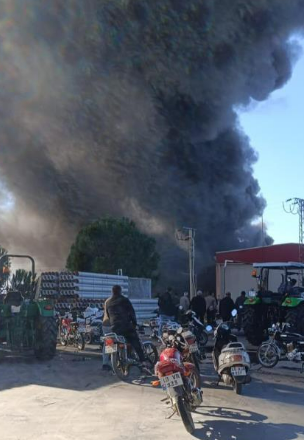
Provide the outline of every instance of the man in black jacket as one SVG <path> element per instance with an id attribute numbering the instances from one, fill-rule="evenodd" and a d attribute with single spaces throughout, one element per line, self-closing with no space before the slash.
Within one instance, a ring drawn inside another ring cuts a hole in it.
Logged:
<path id="1" fill-rule="evenodd" d="M 231 297 L 231 293 L 229 292 L 227 292 L 225 297 L 220 301 L 219 310 L 220 315 L 224 322 L 230 321 L 231 319 L 231 313 L 235 306 L 234 302 Z"/>
<path id="2" fill-rule="evenodd" d="M 104 315 L 103 322 L 107 322 L 110 324 L 111 330 L 117 334 L 125 337 L 128 343 L 130 343 L 138 355 L 139 359 L 141 362 L 145 361 L 145 357 L 136 329 L 137 321 L 135 312 L 130 300 L 122 295 L 121 285 L 114 285 L 112 289 L 112 296 L 105 301 L 104 308 Z"/>
<path id="3" fill-rule="evenodd" d="M 200 289 L 199 291 L 198 289 L 197 294 L 191 301 L 190 306 L 191 310 L 195 312 L 199 320 L 203 323 L 204 323 L 204 319 L 206 311 L 206 302 L 204 296 L 203 298 L 203 293 Z"/>

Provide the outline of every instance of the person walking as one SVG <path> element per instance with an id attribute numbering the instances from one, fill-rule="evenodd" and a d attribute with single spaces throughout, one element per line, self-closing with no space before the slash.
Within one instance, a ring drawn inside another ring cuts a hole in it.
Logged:
<path id="1" fill-rule="evenodd" d="M 221 317 L 224 322 L 229 321 L 230 321 L 231 317 L 231 313 L 235 306 L 234 302 L 231 297 L 231 293 L 229 292 L 227 292 L 225 296 L 220 302 L 219 308 L 219 312 Z"/>
<path id="2" fill-rule="evenodd" d="M 215 320 L 216 313 L 217 307 L 216 300 L 213 294 L 209 292 L 208 291 L 208 295 L 205 298 L 206 306 L 207 318 L 207 322 L 209 325 L 213 325 Z"/>
<path id="3" fill-rule="evenodd" d="M 246 300 L 246 292 L 244 291 L 242 291 L 240 295 L 236 300 L 235 305 L 238 312 L 237 321 L 237 326 L 239 331 L 240 331 L 242 327 L 242 323 L 244 308 L 244 303 Z"/>
<path id="4" fill-rule="evenodd" d="M 191 300 L 190 305 L 191 310 L 193 310 L 194 311 L 201 322 L 204 323 L 204 319 L 206 311 L 206 302 L 204 296 L 203 298 L 203 293 L 200 289 L 198 292 L 197 290 L 197 295 Z"/>

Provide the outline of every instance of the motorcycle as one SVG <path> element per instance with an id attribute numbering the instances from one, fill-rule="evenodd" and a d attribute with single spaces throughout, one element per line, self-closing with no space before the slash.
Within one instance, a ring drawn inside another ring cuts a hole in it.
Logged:
<path id="1" fill-rule="evenodd" d="M 164 346 L 177 349 L 181 353 L 183 362 L 192 363 L 195 367 L 197 372 L 199 385 L 201 386 L 200 371 L 200 362 L 201 358 L 195 335 L 189 330 L 183 329 L 180 325 L 177 330 L 175 325 L 168 328 L 166 332 L 164 332 L 162 336 L 161 341 Z"/>
<path id="2" fill-rule="evenodd" d="M 203 347 L 205 347 L 208 341 L 208 334 L 206 330 L 206 326 L 199 320 L 195 312 L 191 310 L 188 310 L 185 314 L 186 317 L 188 321 L 188 327 L 189 329 L 196 337 L 199 348 L 203 351 L 204 351 Z"/>
<path id="3" fill-rule="evenodd" d="M 161 385 L 167 396 L 166 400 L 170 403 L 173 411 L 171 417 L 176 413 L 180 416 L 185 427 L 189 433 L 193 433 L 195 428 L 191 412 L 195 410 L 202 402 L 202 392 L 200 388 L 200 379 L 195 365 L 191 363 L 183 361 L 182 354 L 176 347 L 166 347 L 160 355 L 160 360 L 155 367 L 155 373 L 159 379 L 151 383 L 154 387 Z M 175 337 L 172 335 L 171 339 Z"/>
<path id="4" fill-rule="evenodd" d="M 84 336 L 85 328 L 78 322 L 69 317 L 61 317 L 59 324 L 59 339 L 62 346 L 72 345 L 76 347 L 80 350 L 84 350 L 85 346 L 85 341 Z"/>
<path id="5" fill-rule="evenodd" d="M 295 362 L 297 363 L 302 362 L 301 372 L 304 372 L 304 336 L 296 333 L 290 332 L 288 330 L 289 325 L 285 324 L 282 330 L 279 324 L 274 324 L 268 331 L 270 338 L 269 340 L 261 344 L 258 350 L 258 358 L 261 365 L 267 368 L 273 368 L 279 361 L 284 360 Z"/>
<path id="6" fill-rule="evenodd" d="M 105 344 L 105 354 L 110 355 L 112 368 L 117 377 L 122 380 L 126 380 L 129 376 L 130 368 L 134 366 L 141 367 L 141 364 L 136 353 L 131 344 L 127 343 L 126 338 L 113 332 L 107 334 L 103 337 L 101 337 L 101 344 Z M 156 346 L 150 341 L 141 342 L 143 351 L 147 360 L 151 365 L 152 369 L 158 361 L 158 354 Z"/>
<path id="7" fill-rule="evenodd" d="M 97 308 L 88 307 L 84 312 L 83 316 L 85 321 L 85 333 L 84 335 L 86 344 L 94 344 L 92 343 L 99 344 L 100 342 L 100 338 L 103 334 L 102 325 L 103 311 Z"/>
<path id="8" fill-rule="evenodd" d="M 231 322 L 222 322 L 217 328 L 214 333 L 215 337 L 215 343 L 212 355 L 214 367 L 219 376 L 219 382 L 222 380 L 227 385 L 231 385 L 237 394 L 242 394 L 242 385 L 250 383 L 251 380 L 249 372 L 250 368 L 250 358 L 243 344 L 237 341 L 237 337 L 231 333 Z M 234 310 L 232 312 L 232 316 L 235 317 L 238 311 Z M 208 326 L 207 327 L 207 331 L 209 331 Z"/>

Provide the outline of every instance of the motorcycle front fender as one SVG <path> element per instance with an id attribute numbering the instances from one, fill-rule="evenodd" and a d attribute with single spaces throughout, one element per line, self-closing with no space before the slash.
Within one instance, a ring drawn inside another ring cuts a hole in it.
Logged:
<path id="1" fill-rule="evenodd" d="M 179 387 L 172 388 L 168 388 L 167 391 L 168 396 L 172 399 L 173 403 L 176 403 L 177 398 L 180 396 L 182 396 L 184 391 L 182 386 L 177 386 Z"/>

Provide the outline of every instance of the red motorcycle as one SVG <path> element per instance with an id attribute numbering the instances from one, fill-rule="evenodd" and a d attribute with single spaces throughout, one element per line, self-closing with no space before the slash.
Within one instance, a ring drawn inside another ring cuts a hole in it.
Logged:
<path id="1" fill-rule="evenodd" d="M 189 433 L 193 433 L 195 428 L 191 412 L 202 403 L 202 392 L 200 388 L 200 377 L 194 364 L 187 362 L 183 362 L 182 355 L 178 349 L 173 346 L 164 349 L 160 356 L 160 360 L 155 367 L 155 372 L 159 379 L 159 380 L 152 383 L 153 386 L 161 385 L 167 395 L 167 399 L 171 404 L 173 412 L 170 418 L 176 413 L 180 416 L 186 429 Z"/>
<path id="2" fill-rule="evenodd" d="M 65 346 L 69 345 L 73 345 L 80 350 L 84 350 L 85 346 L 84 331 L 86 330 L 80 324 L 67 317 L 61 318 L 59 326 L 59 337 L 61 345 Z"/>

